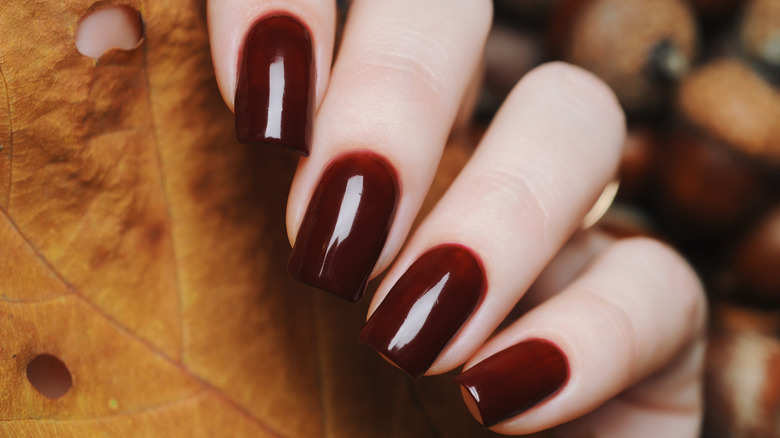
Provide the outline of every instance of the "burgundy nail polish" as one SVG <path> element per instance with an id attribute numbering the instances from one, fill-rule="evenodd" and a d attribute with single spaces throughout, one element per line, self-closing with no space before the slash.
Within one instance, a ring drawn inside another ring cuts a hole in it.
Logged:
<path id="1" fill-rule="evenodd" d="M 285 15 L 274 15 L 259 19 L 247 33 L 240 55 L 235 103 L 236 137 L 241 143 L 268 143 L 291 149 L 304 156 L 309 156 L 313 115 L 315 77 L 311 38 L 308 29 L 295 18 Z"/>
<path id="2" fill-rule="evenodd" d="M 359 336 L 361 340 L 375 348 L 378 352 L 414 377 L 418 377 L 425 372 L 482 301 L 486 288 L 486 281 L 481 263 L 469 249 L 457 244 L 443 244 L 430 249 L 414 262 L 393 287 L 369 320 Z"/>
<path id="3" fill-rule="evenodd" d="M 293 278 L 322 289 L 355 303 L 363 296 L 367 282 L 382 250 L 395 215 L 400 192 L 396 173 L 391 165 L 379 155 L 364 150 L 339 156 L 327 166 L 309 204 L 295 242 L 288 266 L 288 271 Z"/>
<path id="4" fill-rule="evenodd" d="M 490 427 L 500 422 L 517 415 L 535 406 L 562 388 L 568 379 L 569 373 L 567 360 L 561 351 L 552 343 L 539 339 L 533 339 L 510 347 L 491 356 L 467 370 L 454 379 L 470 393 L 476 404 L 485 427 Z"/>

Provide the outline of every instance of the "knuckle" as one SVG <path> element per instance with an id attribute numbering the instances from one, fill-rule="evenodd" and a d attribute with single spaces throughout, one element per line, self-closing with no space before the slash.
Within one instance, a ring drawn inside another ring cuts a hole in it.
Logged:
<path id="1" fill-rule="evenodd" d="M 697 274 L 688 262 L 672 247 L 658 240 L 646 237 L 635 237 L 618 241 L 615 245 L 617 251 L 630 251 L 637 262 L 643 264 L 643 269 L 656 274 L 655 278 L 663 282 L 660 286 L 672 292 L 675 298 L 675 307 L 679 309 L 685 318 L 691 325 L 690 329 L 694 332 L 702 331 L 706 324 L 707 313 L 706 296 L 703 286 Z"/>
<path id="2" fill-rule="evenodd" d="M 502 218 L 507 221 L 506 228 L 510 229 L 520 227 L 532 227 L 547 231 L 554 218 L 549 206 L 554 205 L 554 199 L 553 184 L 538 184 L 533 176 L 524 172 L 514 172 L 507 169 L 494 168 L 481 171 L 470 181 L 469 188 L 473 193 L 475 198 L 480 200 L 480 205 L 493 211 L 492 218 Z M 543 236 L 549 234 L 545 232 Z"/>
<path id="3" fill-rule="evenodd" d="M 357 57 L 358 61 L 353 66 L 355 72 L 351 76 L 359 80 L 374 93 L 378 93 L 390 102 L 412 103 L 417 107 L 421 106 L 427 109 L 426 113 L 432 117 L 437 115 L 445 103 L 448 93 L 445 85 L 448 81 L 444 76 L 448 70 L 442 67 L 447 64 L 446 56 L 448 52 L 441 41 L 437 41 L 420 34 L 417 30 L 409 28 L 390 26 L 393 31 L 379 32 L 377 37 L 365 45 L 364 53 Z"/>
<path id="4" fill-rule="evenodd" d="M 568 103 L 592 112 L 595 106 L 601 111 L 610 113 L 616 117 L 623 118 L 623 112 L 612 89 L 603 81 L 592 73 L 580 67 L 560 61 L 553 61 L 542 65 L 529 72 L 523 80 L 530 83 L 534 86 L 556 92 L 561 98 L 566 99 Z"/>
<path id="5" fill-rule="evenodd" d="M 607 329 L 614 337 L 613 341 L 616 348 L 625 353 L 626 362 L 622 368 L 625 379 L 630 380 L 636 375 L 641 367 L 643 355 L 640 349 L 641 342 L 638 329 L 634 320 L 623 306 L 595 292 L 588 292 L 588 299 L 584 301 L 590 305 L 590 310 L 605 325 Z"/>

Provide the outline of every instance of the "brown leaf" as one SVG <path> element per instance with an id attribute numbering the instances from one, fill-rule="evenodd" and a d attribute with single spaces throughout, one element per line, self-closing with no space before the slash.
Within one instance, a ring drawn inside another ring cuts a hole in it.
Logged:
<path id="1" fill-rule="evenodd" d="M 97 63 L 75 51 L 73 36 L 81 15 L 95 6 L 88 0 L 5 2 L 0 11 L 0 200 L 0 435 L 14 437 L 156 436 L 412 437 L 488 436 L 467 413 L 455 384 L 447 376 L 412 381 L 356 341 L 369 300 L 353 306 L 289 280 L 285 267 L 289 251 L 284 222 L 286 198 L 296 159 L 283 150 L 242 146 L 234 141 L 233 120 L 218 94 L 209 52 L 204 2 L 192 0 L 122 0 L 142 12 L 146 35 L 138 49 L 106 53 Z M 73 376 L 73 387 L 60 399 L 48 399 L 35 390 L 26 377 L 26 363 L 43 352 L 61 358 Z"/>

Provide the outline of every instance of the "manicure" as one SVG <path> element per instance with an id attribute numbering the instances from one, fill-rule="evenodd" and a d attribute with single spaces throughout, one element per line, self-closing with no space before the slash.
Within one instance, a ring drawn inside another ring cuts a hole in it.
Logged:
<path id="1" fill-rule="evenodd" d="M 315 79 L 311 38 L 307 28 L 296 19 L 286 15 L 272 15 L 256 22 L 248 32 L 241 50 L 235 99 L 236 135 L 240 142 L 253 144 L 260 143 L 273 144 L 290 149 L 304 156 L 309 156 L 313 113 Z"/>
<path id="2" fill-rule="evenodd" d="M 309 204 L 295 242 L 288 266 L 288 271 L 293 278 L 331 293 L 355 303 L 363 296 L 369 277 L 381 253 L 394 218 L 399 198 L 399 187 L 396 172 L 388 162 L 377 154 L 363 151 L 343 155 L 335 159 L 325 170 Z"/>
<path id="3" fill-rule="evenodd" d="M 418 377 L 427 371 L 439 355 L 482 301 L 486 288 L 484 271 L 478 259 L 469 249 L 457 244 L 444 244 L 432 248 L 415 261 L 396 283 L 368 321 L 360 335 L 360 339 L 373 347 L 386 358 L 414 377 Z"/>
<path id="4" fill-rule="evenodd" d="M 465 388 L 473 398 L 479 411 L 483 425 L 489 427 L 519 414 L 537 405 L 561 389 L 568 379 L 569 373 L 567 360 L 561 351 L 552 343 L 539 339 L 532 339 L 518 344 L 501 351 L 468 369 L 455 380 Z"/>

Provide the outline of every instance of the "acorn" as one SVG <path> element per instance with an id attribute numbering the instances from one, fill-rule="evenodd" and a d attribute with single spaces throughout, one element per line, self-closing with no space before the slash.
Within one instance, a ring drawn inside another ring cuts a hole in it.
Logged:
<path id="1" fill-rule="evenodd" d="M 658 160 L 658 175 L 657 188 L 654 192 L 659 209 L 666 221 L 667 229 L 682 241 L 705 241 L 714 237 L 723 238 L 733 232 L 769 201 L 770 186 L 764 173 L 757 171 L 755 164 L 723 144 L 709 138 L 702 132 L 690 129 L 680 128 L 670 133 Z"/>
<path id="2" fill-rule="evenodd" d="M 752 331 L 716 331 L 709 339 L 705 379 L 705 398 L 706 404 L 704 424 L 704 436 L 711 438 L 730 438 L 739 437 L 762 438 L 776 438 L 780 429 L 780 342 L 777 338 Z"/>
<path id="3" fill-rule="evenodd" d="M 733 59 L 721 59 L 712 62 L 691 73 L 680 85 L 676 101 L 678 111 L 687 122 L 740 153 L 758 160 L 780 164 L 780 93 L 743 62 Z"/>
<path id="4" fill-rule="evenodd" d="M 771 70 L 775 76 L 780 74 L 780 0 L 750 0 L 745 10 L 740 27 L 740 43 L 749 57 L 758 61 Z"/>
<path id="5" fill-rule="evenodd" d="M 743 298 L 762 306 L 780 309 L 780 204 L 776 204 L 740 241 L 733 252 L 733 271 Z"/>
<path id="6" fill-rule="evenodd" d="M 555 15 L 550 31 L 550 42 L 563 59 L 590 70 L 611 85 L 626 112 L 649 112 L 661 109 L 669 100 L 673 87 L 688 71 L 697 54 L 698 40 L 695 18 L 689 4 L 682 0 L 571 0 L 561 5 Z"/>

